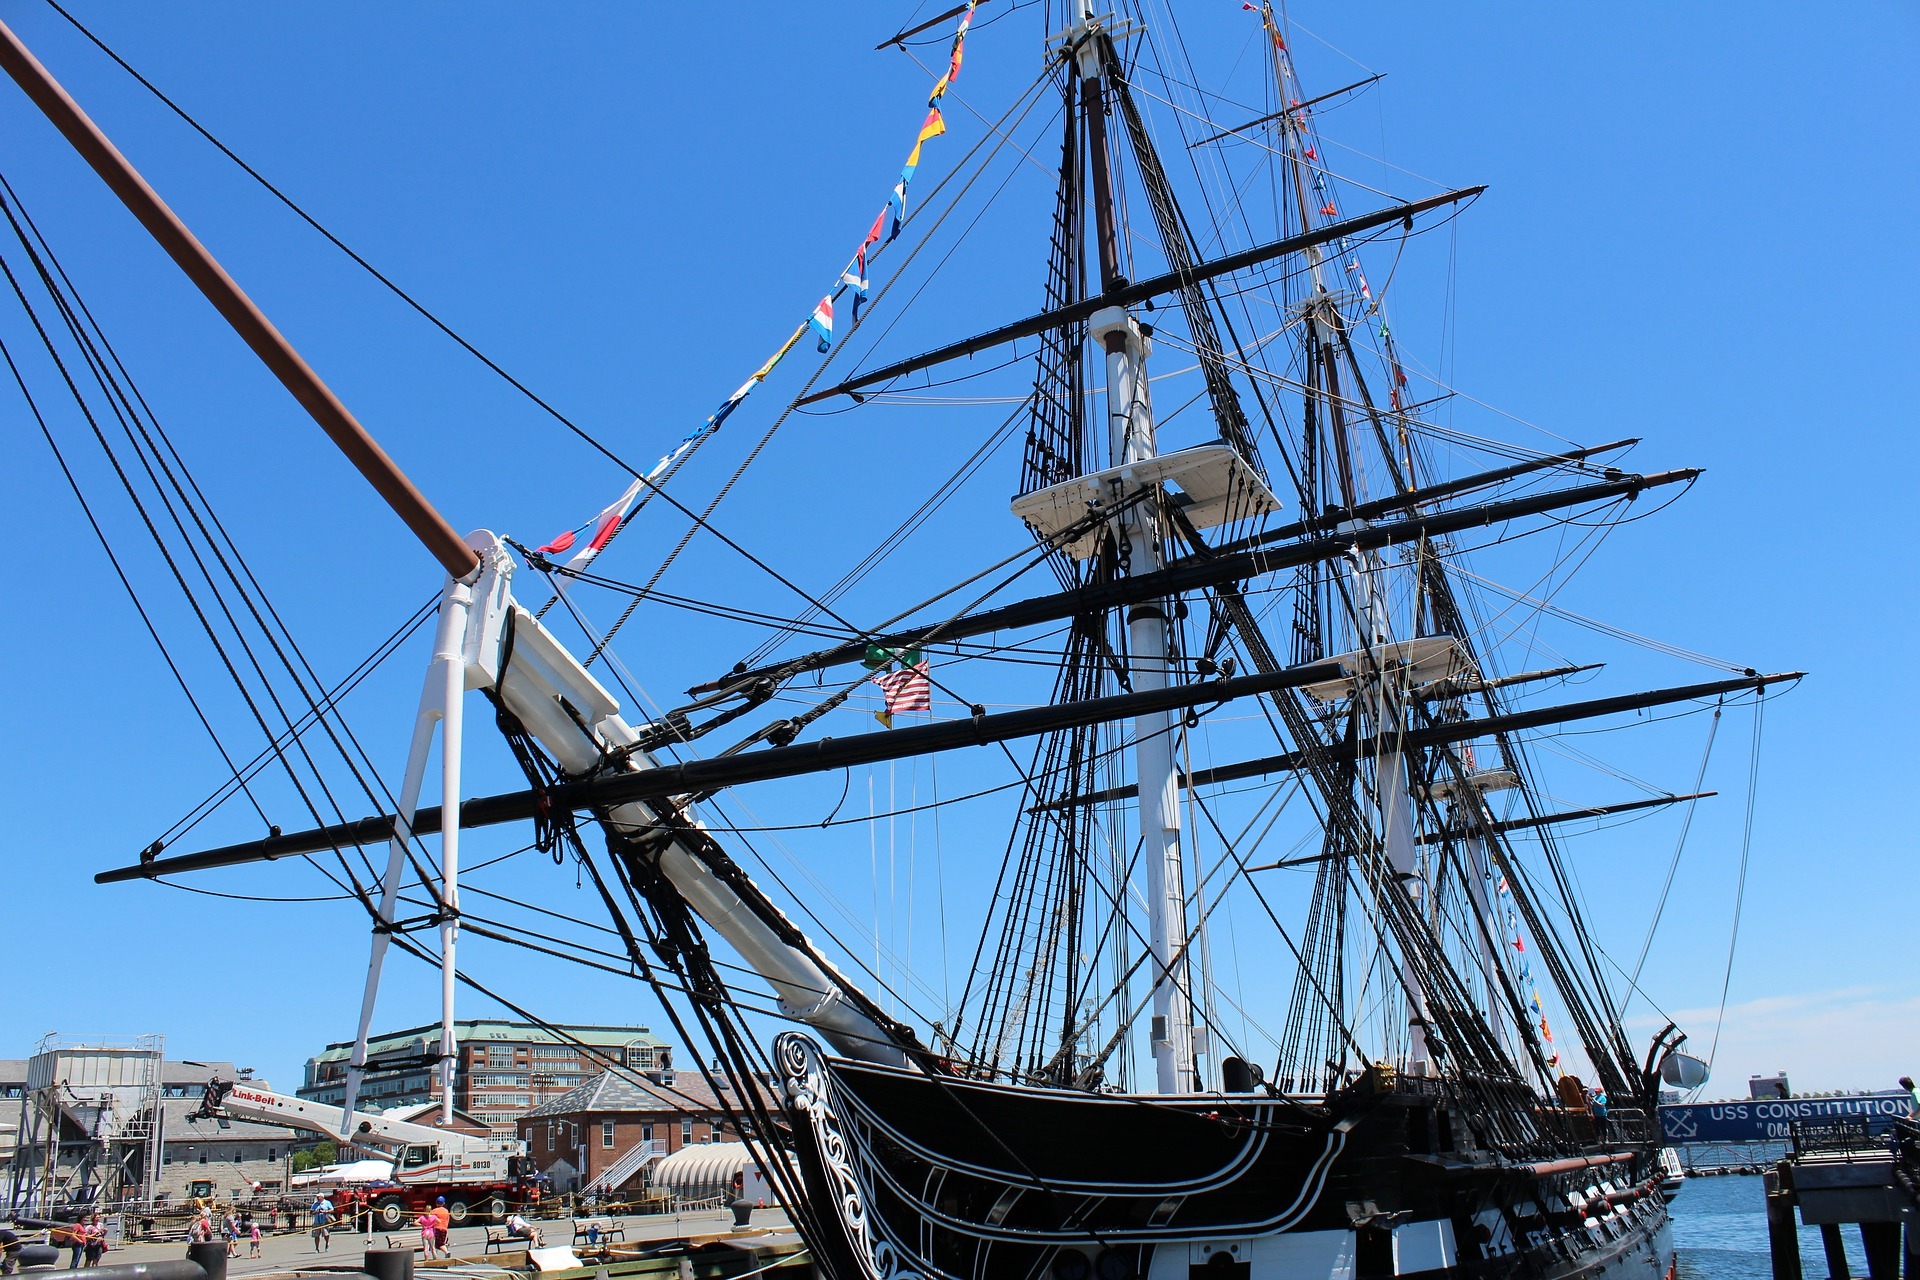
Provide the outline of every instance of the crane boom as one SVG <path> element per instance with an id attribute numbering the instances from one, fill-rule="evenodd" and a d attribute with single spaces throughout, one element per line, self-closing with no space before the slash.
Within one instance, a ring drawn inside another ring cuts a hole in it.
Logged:
<path id="1" fill-rule="evenodd" d="M 472 1135 L 373 1113 L 354 1111 L 345 1133 L 340 1132 L 340 1108 L 217 1078 L 209 1082 L 194 1118 L 237 1119 L 301 1130 L 357 1145 L 382 1148 L 394 1158 L 394 1181 L 489 1181 L 510 1177 L 509 1160 L 524 1154 L 524 1144 L 517 1138 Z"/>

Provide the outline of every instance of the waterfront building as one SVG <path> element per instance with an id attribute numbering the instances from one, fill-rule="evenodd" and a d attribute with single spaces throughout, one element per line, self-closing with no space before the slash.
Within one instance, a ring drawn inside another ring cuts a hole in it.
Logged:
<path id="1" fill-rule="evenodd" d="M 31 1059 L 0 1059 L 0 1149 L 8 1154 L 0 1204 L 27 1214 L 78 1204 L 114 1206 L 175 1202 L 194 1195 L 224 1199 L 277 1192 L 287 1185 L 290 1149 L 301 1137 L 274 1126 L 190 1120 L 209 1078 L 251 1079 L 251 1071 L 227 1061 L 175 1061 L 164 1058 L 163 1037 L 77 1038 L 48 1035 Z"/>
<path id="2" fill-rule="evenodd" d="M 549 1029 L 529 1023 L 488 1018 L 456 1021 L 455 1106 L 496 1130 L 511 1132 L 522 1115 L 560 1097 L 612 1067 L 637 1072 L 671 1069 L 672 1048 L 644 1026 L 570 1025 Z M 371 1037 L 368 1048 L 368 1067 L 358 1094 L 358 1109 L 382 1111 L 436 1100 L 440 1026 L 432 1024 Z M 303 1098 L 335 1105 L 344 1103 L 347 1065 L 354 1043 L 344 1040 L 330 1045 L 306 1063 L 304 1082 L 296 1092 Z"/>
<path id="3" fill-rule="evenodd" d="M 656 1070 L 643 1075 L 627 1071 L 609 1071 L 520 1117 L 517 1129 L 538 1169 L 552 1177 L 558 1190 L 592 1191 L 611 1195 L 643 1182 L 649 1165 L 686 1146 L 738 1140 L 725 1121 L 725 1107 L 698 1073 Z"/>

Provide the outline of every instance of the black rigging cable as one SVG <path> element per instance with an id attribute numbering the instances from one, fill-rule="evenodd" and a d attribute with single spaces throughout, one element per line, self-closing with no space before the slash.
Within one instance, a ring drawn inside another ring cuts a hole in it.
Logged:
<path id="1" fill-rule="evenodd" d="M 147 632 L 154 642 L 170 672 L 240 788 L 265 826 L 269 821 L 257 797 L 246 786 L 240 768 L 214 728 L 168 647 L 160 635 L 145 604 L 134 587 L 91 507 L 9 349 L 0 339 L 0 351 L 27 406 L 88 523 Z"/>
<path id="2" fill-rule="evenodd" d="M 282 204 L 407 305 L 543 411 L 619 467 L 632 471 L 618 456 L 498 364 L 332 232 L 195 119 L 55 0 L 47 0 L 49 6 L 171 111 Z"/>

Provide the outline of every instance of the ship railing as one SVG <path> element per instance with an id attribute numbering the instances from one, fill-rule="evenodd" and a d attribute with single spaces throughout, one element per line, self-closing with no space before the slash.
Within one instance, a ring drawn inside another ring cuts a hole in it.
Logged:
<path id="1" fill-rule="evenodd" d="M 1597 1127 L 1603 1140 L 1622 1142 L 1643 1142 L 1654 1141 L 1656 1134 L 1647 1114 L 1642 1108 L 1624 1107 L 1614 1107 L 1609 1109 Z"/>

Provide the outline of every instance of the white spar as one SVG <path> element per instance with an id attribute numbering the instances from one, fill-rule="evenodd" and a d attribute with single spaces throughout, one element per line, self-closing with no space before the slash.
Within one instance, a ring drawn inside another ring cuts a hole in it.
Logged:
<path id="1" fill-rule="evenodd" d="M 597 774 L 615 752 L 628 770 L 653 768 L 655 760 L 638 746 L 639 734 L 619 715 L 620 703 L 510 593 L 513 560 L 494 534 L 479 530 L 468 539 L 482 560 L 468 592 L 450 582 L 401 798 L 401 811 L 383 885 L 382 920 L 389 924 L 404 853 L 403 831 L 415 808 L 435 718 L 440 719 L 443 743 L 457 743 L 459 720 L 445 711 L 461 689 L 490 688 L 570 778 Z M 845 980 L 801 947 L 794 945 L 677 838 L 659 854 L 659 868 L 688 904 L 773 990 L 782 1013 L 816 1028 L 836 1050 L 850 1057 L 895 1066 L 912 1065 L 890 1035 L 847 997 Z M 354 1061 L 364 1065 L 365 1043 L 388 934 L 377 928 Z M 646 802 L 617 805 L 604 819 L 609 826 L 631 836 L 657 829 L 661 824 Z M 449 912 L 443 930 L 443 1050 L 451 1055 L 453 914 Z M 457 837 L 450 860 L 443 832 L 443 900 L 457 910 Z M 459 751 L 454 745 L 452 770 L 445 770 L 443 813 L 457 813 Z M 446 661 L 449 620 L 458 615 L 463 633 L 459 663 Z M 703 825 L 689 805 L 682 814 L 695 827 Z M 459 684 L 452 678 L 455 665 L 463 669 Z"/>

